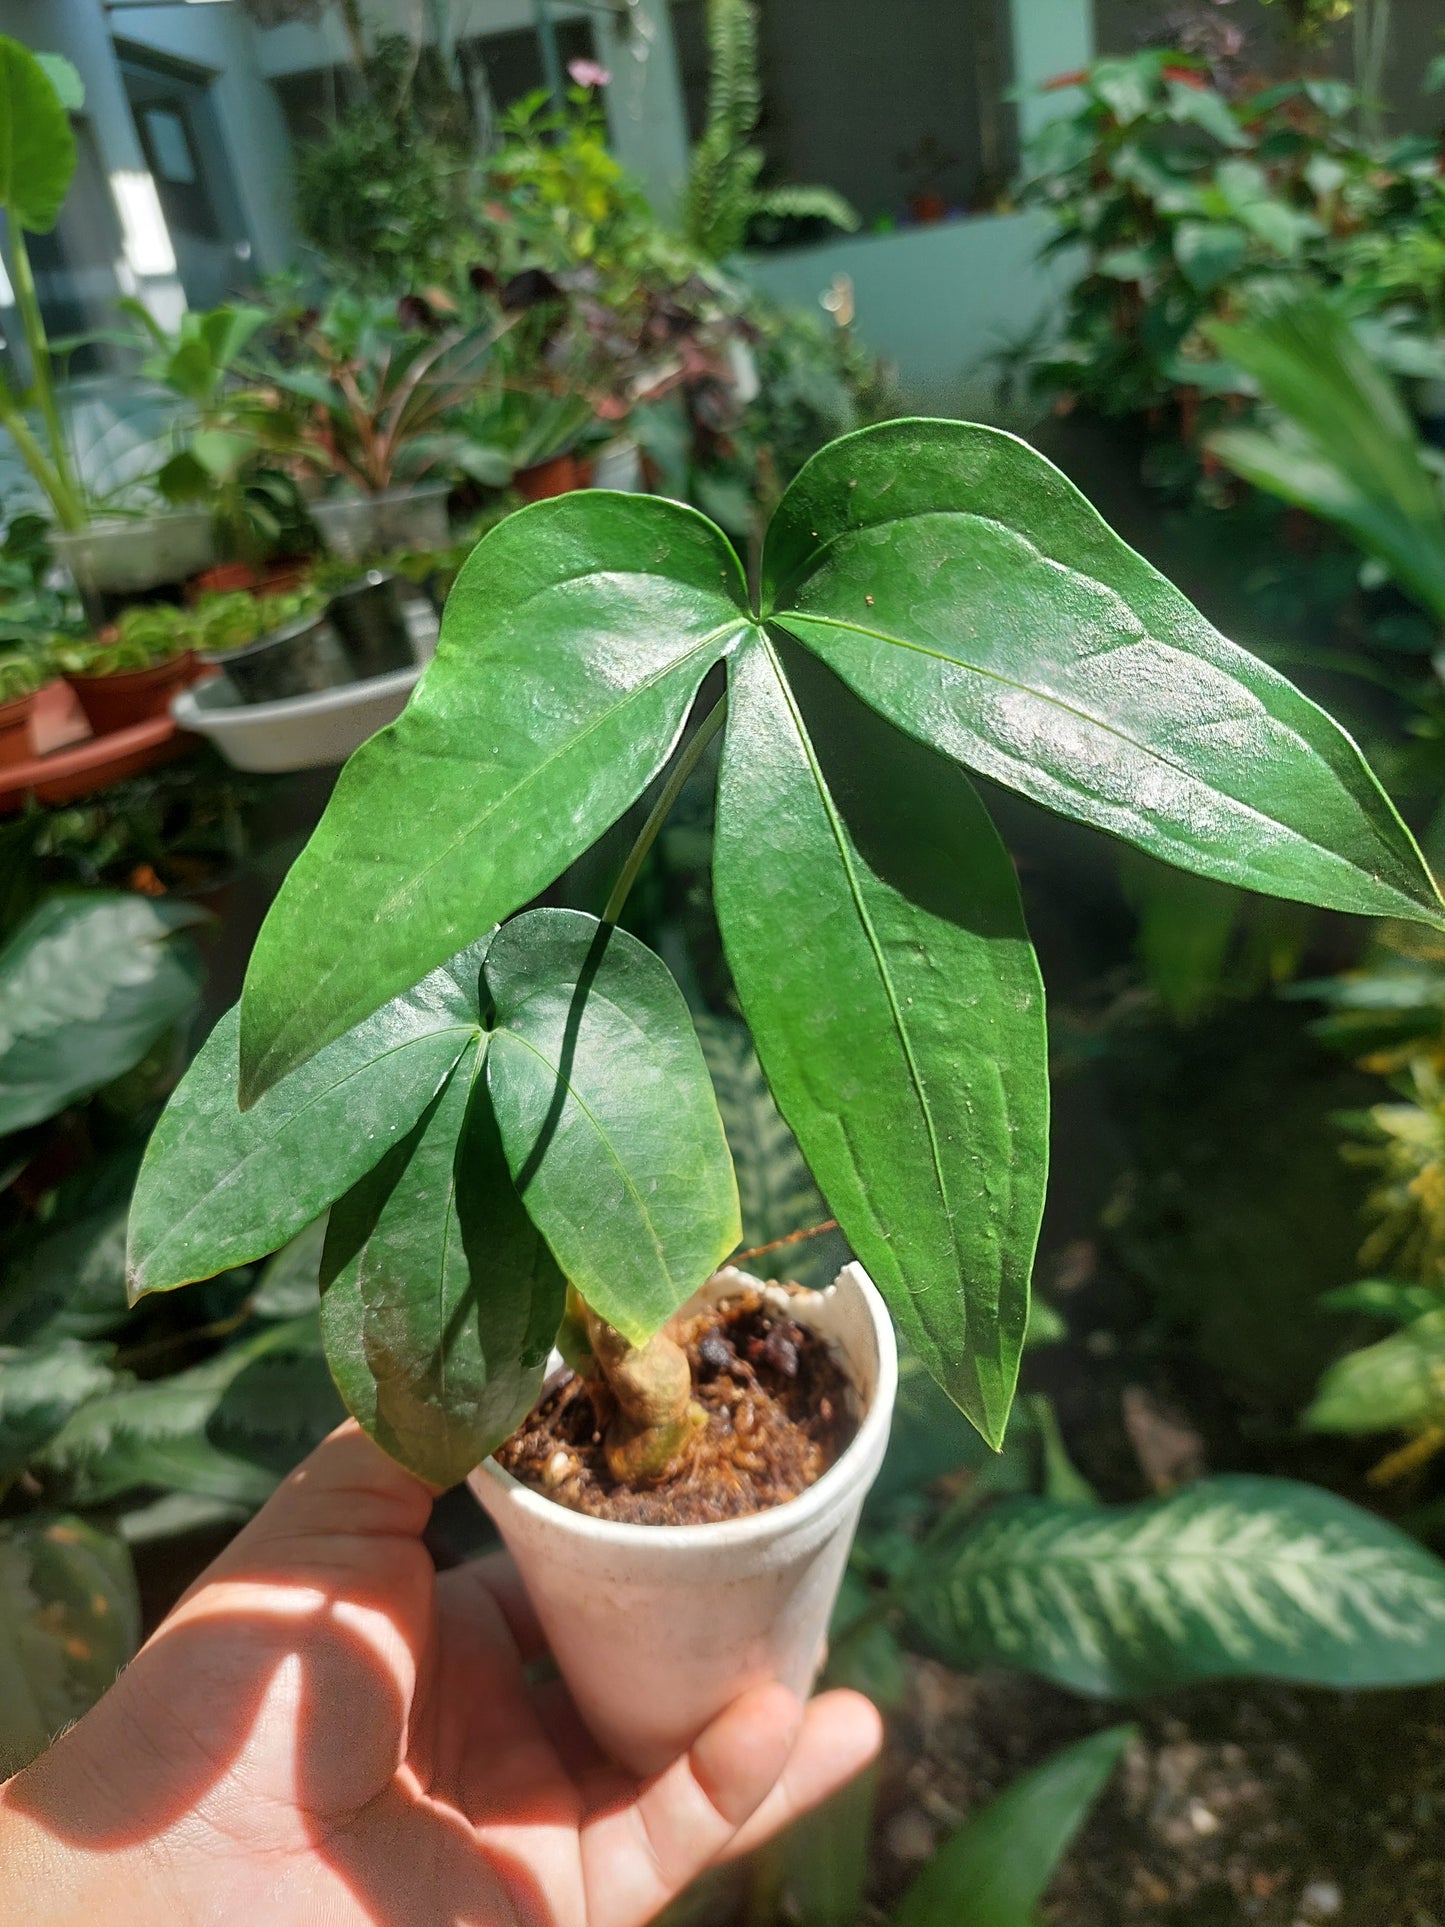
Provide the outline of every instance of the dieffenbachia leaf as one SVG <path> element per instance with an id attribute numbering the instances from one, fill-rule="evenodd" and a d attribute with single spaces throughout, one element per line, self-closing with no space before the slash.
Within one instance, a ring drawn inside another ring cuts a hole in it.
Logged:
<path id="1" fill-rule="evenodd" d="M 131 1298 L 201 1279 L 276 1251 L 351 1186 L 411 1129 L 479 1029 L 476 963 L 469 990 L 449 968 L 437 970 L 282 1080 L 246 1113 L 237 1107 L 239 1009 L 224 1015 L 171 1098 L 147 1147 L 132 1202 L 127 1267 Z"/>
<path id="2" fill-rule="evenodd" d="M 631 805 L 670 755 L 704 674 L 750 624 L 742 571 L 723 534 L 696 512 L 660 498 L 584 492 L 538 504 L 503 522 L 480 543 L 449 595 L 438 653 L 402 716 L 351 757 L 316 833 L 288 876 L 257 940 L 243 998 L 241 1096 L 247 1102 L 545 887 Z"/>
<path id="3" fill-rule="evenodd" d="M 966 776 L 933 750 L 893 732 L 797 647 L 760 640 L 731 663 L 728 738 L 719 793 L 713 884 L 727 955 L 771 1088 L 832 1208 L 917 1354 L 992 1442 L 1002 1439 L 1027 1322 L 1029 1272 L 1042 1209 L 1048 1148 L 1048 1092 L 1042 987 L 1008 858 Z"/>
<path id="4" fill-rule="evenodd" d="M 1283 1479 L 1231 1476 L 1205 1480 L 1160 1499 L 1125 1507 L 1090 1507 L 1037 1499 L 1008 1500 L 933 1543 L 908 1580 L 905 1604 L 911 1623 L 946 1663 L 968 1670 L 996 1664 L 1029 1670 L 1082 1692 L 1112 1696 L 1157 1692 L 1212 1678 L 1256 1675 L 1338 1687 L 1399 1686 L 1445 1678 L 1445 1564 L 1394 1527 L 1329 1492 Z"/>
<path id="5" fill-rule="evenodd" d="M 55 895 L 35 910 L 0 950 L 0 1135 L 40 1122 L 133 1069 L 166 1033 L 189 1021 L 199 1000 L 201 972 L 189 939 L 177 933 L 205 919 L 192 905 L 153 902 L 136 894 L 97 892 Z"/>
<path id="6" fill-rule="evenodd" d="M 655 1331 L 741 1240 L 737 1189 L 712 1086 L 681 992 L 663 963 L 628 933 L 575 911 L 538 910 L 504 924 L 489 949 L 483 974 L 495 1010 L 486 1071 L 503 1144 L 522 1201 L 570 1280 L 590 1306 L 637 1343 Z"/>
<path id="7" fill-rule="evenodd" d="M 1406 917 L 1445 927 L 1445 909 L 1410 835 L 1349 737 L 1280 675 L 1220 636 L 1176 589 L 1120 540 L 1065 477 L 1026 444 L 1001 431 L 955 421 L 890 422 L 838 440 L 813 458 L 788 489 L 768 531 L 764 553 L 764 614 L 816 651 L 871 705 L 900 728 L 1048 806 L 1133 841 L 1155 856 L 1220 880 L 1345 911 Z"/>
<path id="8" fill-rule="evenodd" d="M 129 1550 L 115 1534 L 79 1518 L 52 1514 L 36 1514 L 0 1523 L 0 1778 L 21 1769 L 106 1691 L 140 1642 L 140 1604 Z"/>
<path id="9" fill-rule="evenodd" d="M 53 76 L 32 51 L 10 36 L 0 35 L 0 206 L 19 227 L 40 234 L 53 229 L 77 166 L 77 147 L 61 90 L 74 94 L 59 70 Z"/>
<path id="10" fill-rule="evenodd" d="M 377 1442 L 419 1476 L 443 1487 L 459 1481 L 517 1427 L 535 1401 L 565 1302 L 565 1280 L 518 1198 L 502 1151 L 484 1075 L 485 1043 L 470 1044 L 445 1086 L 411 1134 L 332 1208 L 322 1269 L 322 1332 L 331 1369 L 348 1407 Z"/>
<path id="11" fill-rule="evenodd" d="M 1134 1738 L 1136 1729 L 1124 1724 L 1087 1736 L 1015 1781 L 946 1840 L 904 1896 L 892 1920 L 892 1927 L 1035 1927 L 1038 1908 L 1067 1849 Z"/>

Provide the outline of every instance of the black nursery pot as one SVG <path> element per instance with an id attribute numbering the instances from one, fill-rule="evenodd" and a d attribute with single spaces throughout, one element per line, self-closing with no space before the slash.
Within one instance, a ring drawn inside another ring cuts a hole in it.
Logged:
<path id="1" fill-rule="evenodd" d="M 221 666 L 244 703 L 259 704 L 309 694 L 355 681 L 354 672 L 327 617 L 307 618 L 240 648 L 205 658 Z"/>
<path id="2" fill-rule="evenodd" d="M 358 678 L 365 679 L 415 665 L 415 657 L 396 576 L 376 569 L 332 595 L 327 609 Z"/>

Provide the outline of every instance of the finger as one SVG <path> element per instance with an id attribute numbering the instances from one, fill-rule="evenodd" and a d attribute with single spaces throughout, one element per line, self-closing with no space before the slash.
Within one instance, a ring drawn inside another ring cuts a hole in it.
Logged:
<path id="1" fill-rule="evenodd" d="M 257 1609 L 307 1611 L 344 1604 L 400 1615 L 414 1629 L 431 1613 L 433 1567 L 420 1539 L 432 1506 L 431 1490 L 389 1458 L 349 1420 L 328 1437 L 281 1484 L 271 1498 L 191 1586 L 158 1631 L 158 1638 L 182 1621 L 204 1612 Z"/>
<path id="2" fill-rule="evenodd" d="M 450 1609 L 461 1615 L 476 1611 L 485 1598 L 499 1610 L 524 1666 L 542 1657 L 548 1651 L 548 1642 L 518 1571 L 507 1554 L 495 1551 L 450 1570 L 438 1579 L 438 1598 Z"/>
<path id="3" fill-rule="evenodd" d="M 876 1708 L 862 1694 L 834 1689 L 809 1703 L 801 1734 L 776 1784 L 724 1849 L 720 1857 L 729 1860 L 747 1854 L 837 1792 L 877 1757 L 883 1738 L 883 1725 Z"/>
<path id="4" fill-rule="evenodd" d="M 720 1855 L 781 1776 L 803 1723 L 803 1710 L 795 1696 L 779 1684 L 763 1684 L 748 1691 L 705 1730 L 687 1754 L 641 1788 L 632 1801 L 594 1816 L 582 1827 L 581 1848 L 590 1927 L 639 1927 L 666 1906 L 694 1877 Z"/>

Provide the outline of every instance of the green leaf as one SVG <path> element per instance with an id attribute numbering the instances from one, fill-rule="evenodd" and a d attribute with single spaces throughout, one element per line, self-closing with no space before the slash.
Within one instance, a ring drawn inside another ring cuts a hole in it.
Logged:
<path id="1" fill-rule="evenodd" d="M 319 1355 L 316 1317 L 266 1326 L 206 1362 L 161 1379 L 129 1382 L 81 1406 L 36 1459 L 43 1476 L 61 1485 L 74 1505 L 98 1506 L 139 1488 L 172 1489 L 254 1508 L 264 1502 L 282 1474 L 341 1416 Z"/>
<path id="2" fill-rule="evenodd" d="M 912 1576 L 905 1606 L 914 1628 L 945 1662 L 965 1670 L 998 1664 L 1028 1670 L 1085 1693 L 1114 1696 L 1161 1691 L 1206 1679 L 1254 1675 L 1343 1688 L 1423 1683 L 1445 1676 L 1445 1566 L 1395 1528 L 1328 1492 L 1282 1479 L 1234 1476 L 1209 1479 L 1160 1499 L 1121 1508 L 1088 1507 L 1034 1499 L 1010 1500 L 940 1539 Z"/>
<path id="3" fill-rule="evenodd" d="M 1445 1420 L 1445 1310 L 1431 1310 L 1392 1336 L 1339 1358 L 1323 1374 L 1313 1400 L 1302 1420 L 1307 1430 L 1359 1436 L 1389 1430 L 1413 1430 Z"/>
<path id="4" fill-rule="evenodd" d="M 205 919 L 188 906 L 153 902 L 134 894 L 92 893 L 53 896 L 40 906 L 0 950 L 0 1132 L 12 1132 L 39 1122 L 133 1069 L 168 1031 L 189 1020 L 199 1000 L 198 967 L 189 944 L 175 941 L 176 931 Z"/>
<path id="5" fill-rule="evenodd" d="M 770 1092 L 745 1024 L 709 1013 L 693 1019 L 713 1086 L 734 1166 L 741 1211 L 741 1242 L 751 1250 L 823 1223 L 831 1215 Z M 769 1263 L 793 1281 L 817 1290 L 830 1286 L 849 1254 L 841 1234 L 832 1232 L 808 1239 L 770 1256 Z"/>
<path id="6" fill-rule="evenodd" d="M 589 1305 L 634 1342 L 642 1342 L 686 1300 L 740 1241 L 737 1189 L 711 1083 L 682 994 L 661 961 L 627 933 L 575 911 L 538 910 L 503 925 L 487 954 L 484 976 L 496 1010 L 486 1074 L 508 1163 L 528 1212 L 569 1279 Z"/>
<path id="7" fill-rule="evenodd" d="M 1224 97 L 1210 88 L 1198 88 L 1172 79 L 1168 84 L 1168 118 L 1177 123 L 1188 123 L 1197 126 L 1226 148 L 1241 149 L 1250 146 L 1250 137 L 1240 126 Z"/>
<path id="8" fill-rule="evenodd" d="M 893 1927 L 1034 1927 L 1036 1913 L 1059 1863 L 1137 1732 L 1125 1724 L 1088 1736 L 1018 1779 L 980 1812 L 970 1816 L 946 1842 L 909 1889 L 893 1918 Z"/>
<path id="9" fill-rule="evenodd" d="M 1386 1279 L 1373 1278 L 1356 1281 L 1321 1294 L 1318 1302 L 1321 1309 L 1346 1313 L 1362 1313 L 1398 1324 L 1408 1324 L 1425 1315 L 1442 1309 L 1440 1295 L 1427 1286 Z"/>
<path id="10" fill-rule="evenodd" d="M 53 228 L 77 166 L 77 150 L 69 117 L 56 81 L 68 92 L 68 85 L 57 73 L 55 78 L 38 57 L 15 39 L 0 34 L 0 206 L 22 229 L 45 234 Z"/>
<path id="11" fill-rule="evenodd" d="M 1445 923 L 1441 903 L 1412 839 L 1348 736 L 1277 673 L 1222 638 L 1170 584 L 1115 536 L 1069 481 L 1033 450 L 1004 432 L 953 421 L 899 421 L 864 430 L 833 443 L 810 461 L 786 493 L 766 537 L 763 578 L 773 619 L 808 644 L 885 717 L 952 756 L 1060 811 L 1129 839 L 1169 862 L 1246 887 L 1349 911 Z"/>
<path id="12" fill-rule="evenodd" d="M 477 986 L 481 946 L 391 1002 L 274 1087 L 250 1110 L 242 1113 L 237 1102 L 238 1008 L 225 1014 L 175 1091 L 147 1147 L 132 1205 L 127 1277 L 132 1297 L 189 1283 L 271 1253 L 314 1219 L 409 1131 L 479 1029 Z"/>
<path id="13" fill-rule="evenodd" d="M 322 1216 L 306 1227 L 271 1257 L 261 1270 L 250 1298 L 250 1307 L 255 1316 L 267 1319 L 286 1319 L 304 1316 L 314 1310 L 318 1303 L 320 1269 L 327 1228 L 326 1217 Z"/>
<path id="14" fill-rule="evenodd" d="M 1414 422 L 1395 382 L 1369 358 L 1345 317 L 1320 294 L 1303 294 L 1275 300 L 1267 310 L 1236 326 L 1213 325 L 1208 332 L 1220 351 L 1249 374 L 1286 423 L 1272 434 L 1256 429 L 1228 429 L 1211 437 L 1210 448 L 1248 481 L 1341 526 L 1361 547 L 1384 562 L 1405 590 L 1445 621 L 1445 514 L 1437 482 L 1425 464 Z"/>
<path id="15" fill-rule="evenodd" d="M 62 105 L 68 113 L 78 113 L 83 109 L 85 97 L 84 85 L 76 68 L 66 57 L 52 52 L 38 51 L 35 58 L 50 81 Z"/>
<path id="16" fill-rule="evenodd" d="M 713 882 L 725 949 L 770 1086 L 849 1241 L 882 1290 L 909 1344 L 990 1441 L 1002 1439 L 1027 1320 L 1029 1273 L 1042 1205 L 1047 1157 L 1048 1090 L 1042 990 L 1010 863 L 968 780 L 934 751 L 895 735 L 800 651 L 768 642 L 740 653 L 731 666 L 728 731 L 718 803 Z"/>
<path id="17" fill-rule="evenodd" d="M 546 886 L 633 803 L 672 752 L 702 677 L 750 623 L 741 568 L 722 534 L 696 512 L 660 498 L 586 491 L 539 504 L 505 520 L 480 543 L 449 595 L 437 656 L 401 718 L 361 748 L 345 767 L 321 824 L 290 873 L 257 941 L 242 1002 L 242 1101 L 249 1103 L 271 1084 Z"/>
<path id="18" fill-rule="evenodd" d="M 40 1346 L 62 1337 L 97 1338 L 116 1332 L 126 1319 L 125 1262 L 127 1200 L 84 1215 L 62 1226 L 10 1259 L 0 1279 L 0 1342 L 12 1345 Z"/>
<path id="19" fill-rule="evenodd" d="M 483 1074 L 484 1046 L 469 1045 L 445 1087 L 409 1137 L 332 1209 L 322 1271 L 322 1332 L 332 1372 L 349 1408 L 376 1442 L 420 1477 L 445 1488 L 463 1478 L 515 1429 L 535 1402 L 565 1301 L 565 1281 L 518 1199 L 502 1150 Z"/>
<path id="20" fill-rule="evenodd" d="M 0 1523 L 0 1779 L 20 1769 L 100 1697 L 138 1646 L 141 1630 L 139 1601 L 129 1551 L 115 1535 L 77 1518 L 48 1513 Z"/>
<path id="21" fill-rule="evenodd" d="M 856 1927 L 862 1917 L 879 1780 L 876 1764 L 853 1777 L 836 1795 L 794 1824 L 775 1847 L 763 1852 L 777 1854 L 791 1905 L 785 1918 L 800 1927 Z"/>
<path id="22" fill-rule="evenodd" d="M 1173 241 L 1175 257 L 1185 277 L 1198 293 L 1207 293 L 1229 278 L 1239 267 L 1247 251 L 1248 237 L 1243 229 L 1233 223 L 1186 219 L 1175 226 Z"/>
<path id="23" fill-rule="evenodd" d="M 82 1404 L 111 1388 L 115 1375 L 108 1361 L 108 1350 L 71 1338 L 62 1338 L 32 1350 L 0 1348 L 0 1490 L 23 1471 L 32 1457 Z"/>

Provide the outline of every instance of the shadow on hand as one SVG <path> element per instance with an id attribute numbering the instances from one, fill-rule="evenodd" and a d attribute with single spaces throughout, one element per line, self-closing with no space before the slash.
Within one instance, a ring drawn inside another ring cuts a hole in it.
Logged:
<path id="1" fill-rule="evenodd" d="M 252 1561 L 239 1588 L 226 1582 L 218 1590 L 269 1595 L 251 1607 L 207 1604 L 204 1579 L 188 1598 L 203 1610 L 161 1630 L 98 1706 L 11 1785 L 6 1800 L 65 1845 L 100 1855 L 166 1844 L 156 1863 L 214 1918 L 372 1923 L 376 1927 L 498 1927 L 498 1922 L 548 1922 L 558 1910 L 536 1882 L 527 1835 L 577 1825 L 576 1793 L 563 1770 L 531 1775 L 504 1816 L 470 1793 L 464 1735 L 472 1692 L 486 1689 L 485 1668 L 440 1680 L 426 1672 L 438 1653 L 427 1608 L 425 1647 L 419 1652 L 381 1572 L 372 1589 L 348 1570 L 344 1589 L 318 1590 L 314 1569 L 300 1583 L 295 1568 L 268 1574 Z M 412 1708 L 389 1659 L 420 1664 Z M 475 1828 L 487 1819 L 507 1820 L 510 1847 L 479 1839 Z M 402 1644 L 394 1654 L 375 1638 L 377 1606 Z M 523 1683 L 514 1654 L 501 1657 Z"/>

